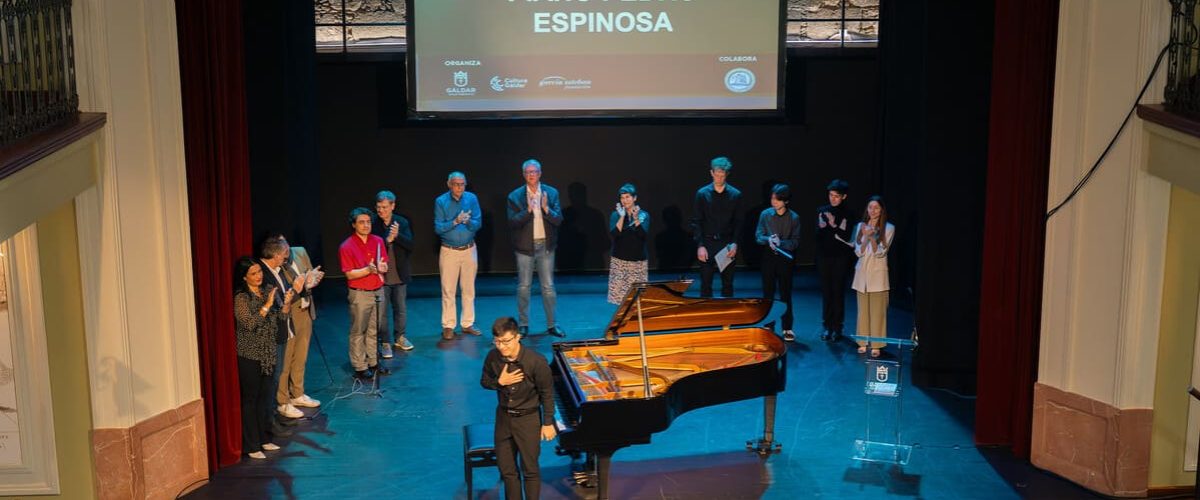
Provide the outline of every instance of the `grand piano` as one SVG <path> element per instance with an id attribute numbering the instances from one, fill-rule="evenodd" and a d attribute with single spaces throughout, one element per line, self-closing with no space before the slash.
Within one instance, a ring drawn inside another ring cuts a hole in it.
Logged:
<path id="1" fill-rule="evenodd" d="M 773 300 L 757 298 L 696 298 L 683 296 L 691 280 L 639 283 L 628 292 L 601 339 L 553 343 L 552 371 L 556 393 L 557 452 L 577 456 L 586 452 L 588 469 L 576 478 L 596 485 L 599 499 L 608 499 L 608 475 L 612 454 L 622 447 L 649 443 L 653 434 L 667 429 L 676 417 L 692 409 L 755 398 L 764 397 L 764 432 L 761 438 L 747 442 L 747 447 L 765 456 L 780 450 L 773 438 L 775 395 L 784 390 L 786 378 L 786 346 L 770 329 L 755 326 L 771 313 Z"/>

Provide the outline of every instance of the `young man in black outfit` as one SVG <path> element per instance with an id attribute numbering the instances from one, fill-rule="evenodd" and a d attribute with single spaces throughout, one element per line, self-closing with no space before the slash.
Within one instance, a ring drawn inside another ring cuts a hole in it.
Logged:
<path id="1" fill-rule="evenodd" d="M 718 270 L 716 256 L 723 249 L 728 248 L 728 256 L 731 262 L 724 270 L 719 271 L 721 278 L 721 296 L 728 297 L 733 295 L 734 260 L 737 252 L 737 242 L 739 234 L 741 191 L 726 182 L 733 165 L 727 157 L 716 157 L 710 163 L 710 172 L 713 182 L 700 188 L 695 195 L 691 227 L 697 247 L 697 258 L 700 264 L 701 297 L 712 297 L 713 293 L 712 285 L 714 272 Z"/>
<path id="2" fill-rule="evenodd" d="M 522 498 L 522 475 L 524 484 L 524 498 L 535 499 L 540 497 L 539 438 L 549 441 L 555 438 L 553 390 L 551 371 L 545 358 L 535 351 L 522 348 L 516 319 L 508 317 L 496 320 L 492 328 L 494 348 L 486 355 L 480 384 L 485 388 L 496 391 L 498 402 L 495 421 L 494 445 L 501 477 L 505 485 L 505 499 L 518 500 Z M 520 458 L 518 471 L 518 453 Z"/>
<path id="3" fill-rule="evenodd" d="M 777 184 L 773 187 L 769 207 L 760 213 L 755 234 L 757 244 L 767 246 L 770 250 L 764 253 L 761 264 L 764 298 L 773 299 L 777 288 L 786 308 L 781 320 L 784 340 L 790 342 L 795 340 L 793 328 L 792 293 L 794 258 L 794 253 L 799 245 L 800 235 L 800 219 L 797 213 L 787 208 L 790 198 L 790 188 L 785 184 Z"/>
<path id="4" fill-rule="evenodd" d="M 836 341 L 842 336 L 844 320 L 844 304 L 846 289 L 847 274 L 855 259 L 854 246 L 851 233 L 855 224 L 851 219 L 853 215 L 844 203 L 848 195 L 849 185 L 846 181 L 835 179 L 826 187 L 830 204 L 821 206 L 817 211 L 817 260 L 823 299 L 823 328 L 820 339 L 827 341 Z"/>

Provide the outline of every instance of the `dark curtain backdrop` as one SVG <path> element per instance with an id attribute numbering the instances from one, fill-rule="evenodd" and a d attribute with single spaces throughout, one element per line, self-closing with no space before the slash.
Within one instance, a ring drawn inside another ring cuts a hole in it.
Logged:
<path id="1" fill-rule="evenodd" d="M 1045 233 L 1045 222 L 1058 14 L 1058 3 L 1039 0 L 997 1 L 989 158 L 979 330 L 979 389 L 975 417 L 977 444 L 1010 444 L 1015 455 L 1028 458 L 1030 448 L 1033 387 L 1037 372 Z"/>
<path id="2" fill-rule="evenodd" d="M 176 7 L 191 235 L 193 271 L 202 392 L 204 403 L 210 472 L 239 461 L 241 453 L 241 426 L 232 304 L 233 264 L 237 256 L 251 251 L 250 200 L 248 151 L 245 109 L 241 0 L 176 0 Z"/>
<path id="3" fill-rule="evenodd" d="M 913 357 L 912 380 L 920 386 L 943 388 L 962 394 L 975 393 L 984 204 L 988 159 L 988 138 L 994 11 L 994 1 L 901 0 L 881 3 L 881 71 L 883 94 L 882 185 L 890 221 L 896 225 L 896 240 L 889 254 L 892 304 L 913 304 L 915 328 L 921 342 Z M 906 334 L 907 325 L 888 325 L 892 335 Z"/>
<path id="4" fill-rule="evenodd" d="M 255 204 L 252 217 L 254 241 L 259 242 L 269 233 L 283 233 L 291 245 L 306 247 L 315 263 L 323 263 L 321 230 L 319 224 L 322 202 L 320 194 L 320 175 L 317 167 L 315 49 L 314 2 L 295 0 L 253 0 L 244 4 L 244 36 L 247 104 L 246 108 L 252 188 L 256 198 L 262 196 L 270 202 Z"/>
<path id="5" fill-rule="evenodd" d="M 411 218 L 416 248 L 411 258 L 415 274 L 436 274 L 437 239 L 432 228 L 433 199 L 445 191 L 447 172 L 463 170 L 481 202 L 485 222 L 478 236 L 480 273 L 510 273 L 516 269 L 505 218 L 504 196 L 521 185 L 520 164 L 529 157 L 541 159 L 544 182 L 560 190 L 564 214 L 555 266 L 562 272 L 605 271 L 610 243 L 606 224 L 623 182 L 637 185 L 640 206 L 652 216 L 648 265 L 658 271 L 687 272 L 696 262 L 687 227 L 696 189 L 710 181 L 709 159 L 724 154 L 735 165 L 729 181 L 747 196 L 739 265 L 757 269 L 760 249 L 751 239 L 757 212 L 766 207 L 770 186 L 783 181 L 792 187 L 791 207 L 803 216 L 803 237 L 796 257 L 801 265 L 813 263 L 815 208 L 828 202 L 825 187 L 836 176 L 851 182 L 854 191 L 848 205 L 859 211 L 865 194 L 878 191 L 879 80 L 875 49 L 857 49 L 839 53 L 790 52 L 787 59 L 786 116 L 769 119 L 657 119 L 437 121 L 417 122 L 405 120 L 404 61 L 317 58 L 318 155 L 320 175 L 320 222 L 326 268 L 337 274 L 336 248 L 350 233 L 346 215 L 354 206 L 372 207 L 375 191 L 388 188 L 397 194 L 397 212 Z M 286 203 L 287 191 L 260 193 L 255 183 L 255 207 Z"/>

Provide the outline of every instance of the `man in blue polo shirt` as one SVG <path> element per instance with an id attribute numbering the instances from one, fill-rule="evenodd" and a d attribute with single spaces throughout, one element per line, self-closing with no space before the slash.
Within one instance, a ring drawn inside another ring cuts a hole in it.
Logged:
<path id="1" fill-rule="evenodd" d="M 439 264 L 442 293 L 442 337 L 446 340 L 453 339 L 456 322 L 462 326 L 462 333 L 479 336 L 481 332 L 475 327 L 475 312 L 474 307 L 475 281 L 478 265 L 478 256 L 475 244 L 475 234 L 482 226 L 482 213 L 477 197 L 472 193 L 466 191 L 467 179 L 462 172 L 454 171 L 449 174 L 447 182 L 448 191 L 436 198 L 434 210 L 434 228 L 441 241 Z M 456 296 L 458 286 L 462 288 L 462 311 L 460 320 L 457 313 Z"/>

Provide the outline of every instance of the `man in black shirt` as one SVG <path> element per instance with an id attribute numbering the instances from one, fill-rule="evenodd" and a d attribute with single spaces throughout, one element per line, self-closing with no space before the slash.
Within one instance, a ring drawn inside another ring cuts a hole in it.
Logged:
<path id="1" fill-rule="evenodd" d="M 794 254 L 799 245 L 800 235 L 800 216 L 786 207 L 790 200 L 790 188 L 785 184 L 776 184 L 772 190 L 769 207 L 761 212 L 755 233 L 757 244 L 767 246 L 770 250 L 764 254 L 761 265 L 764 298 L 773 299 L 777 288 L 786 308 L 781 320 L 784 340 L 790 342 L 795 340 L 793 328 L 792 294 L 794 259 Z"/>
<path id="2" fill-rule="evenodd" d="M 741 191 L 725 181 L 733 165 L 727 157 L 717 157 L 710 162 L 710 171 L 713 182 L 700 188 L 695 195 L 693 215 L 691 221 L 693 237 L 697 245 L 697 258 L 700 263 L 701 297 L 712 297 L 713 293 L 712 287 L 713 275 L 718 269 L 716 257 L 721 250 L 727 248 L 730 264 L 720 272 L 722 284 L 720 293 L 724 297 L 733 296 L 733 285 L 734 267 L 732 262 L 737 252 L 737 238 L 739 234 Z"/>
<path id="3" fill-rule="evenodd" d="M 843 332 L 844 308 L 847 274 L 855 257 L 851 233 L 855 224 L 852 219 L 853 215 L 844 203 L 848 195 L 849 185 L 846 181 L 835 179 L 827 187 L 829 203 L 818 208 L 817 227 L 817 261 L 823 300 L 823 328 L 821 339 L 827 341 L 836 341 Z"/>
<path id="4" fill-rule="evenodd" d="M 413 233 L 408 219 L 394 212 L 396 197 L 391 191 L 383 190 L 376 194 L 375 215 L 372 220 L 372 233 L 385 241 L 388 265 L 388 272 L 383 274 L 382 302 L 377 309 L 377 322 L 379 349 L 382 358 L 389 359 L 393 357 L 393 347 L 406 351 L 412 350 L 414 346 L 406 337 L 407 316 L 406 311 L 406 286 L 411 277 L 411 266 L 409 262 L 409 255 L 413 248 Z M 391 336 L 388 335 L 386 310 L 390 303 L 392 314 Z"/>
<path id="5" fill-rule="evenodd" d="M 505 485 L 505 499 L 522 499 L 522 487 L 520 479 L 524 477 L 524 498 L 535 499 L 540 497 L 539 437 L 547 441 L 554 439 L 557 434 L 553 422 L 554 403 L 551 371 L 545 358 L 535 351 L 522 348 L 516 319 L 509 317 L 495 320 L 492 328 L 494 348 L 485 357 L 480 385 L 496 392 L 498 401 L 495 423 L 494 445 L 501 477 Z M 519 471 L 517 458 L 520 454 Z"/>

